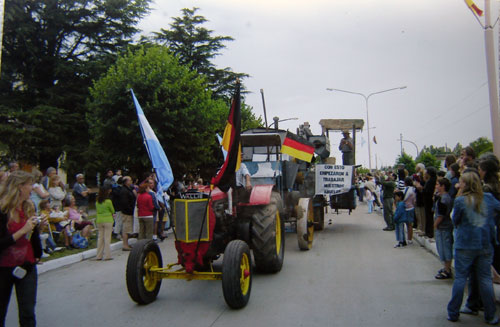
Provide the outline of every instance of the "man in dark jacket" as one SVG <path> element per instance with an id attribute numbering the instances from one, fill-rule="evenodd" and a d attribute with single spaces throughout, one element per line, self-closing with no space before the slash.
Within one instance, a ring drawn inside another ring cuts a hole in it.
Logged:
<path id="1" fill-rule="evenodd" d="M 394 197 L 394 192 L 396 185 L 393 180 L 393 176 L 390 174 L 388 174 L 386 181 L 382 182 L 383 196 L 383 207 L 384 219 L 387 225 L 383 230 L 386 231 L 394 231 L 394 224 L 393 217 L 394 213 L 393 209 Z"/>
<path id="2" fill-rule="evenodd" d="M 136 197 L 136 193 L 132 186 L 132 180 L 130 176 L 125 176 L 123 179 L 123 185 L 121 188 L 119 195 L 119 207 L 121 210 L 121 214 L 123 226 L 122 227 L 123 251 L 130 251 L 131 249 L 128 243 L 128 234 L 133 232 L 133 217 L 135 205 Z"/>
<path id="3" fill-rule="evenodd" d="M 123 222 L 121 214 L 120 195 L 122 187 L 123 182 L 123 178 L 121 177 L 120 177 L 117 182 L 117 183 L 112 186 L 111 197 L 112 203 L 115 210 L 115 220 L 114 224 L 113 233 L 117 235 L 115 236 L 119 239 L 122 239 L 122 230 Z"/>
<path id="4" fill-rule="evenodd" d="M 435 192 L 435 188 L 437 179 L 437 173 L 436 168 L 432 167 L 427 167 L 424 176 L 425 184 L 423 190 L 423 196 L 425 212 L 425 235 L 430 238 L 434 238 L 434 226 L 433 207 L 434 203 L 433 198 Z"/>

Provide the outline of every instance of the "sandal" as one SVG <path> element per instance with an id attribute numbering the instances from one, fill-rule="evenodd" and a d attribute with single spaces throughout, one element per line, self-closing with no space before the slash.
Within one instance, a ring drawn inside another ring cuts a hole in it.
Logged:
<path id="1" fill-rule="evenodd" d="M 439 272 L 435 277 L 435 279 L 439 279 L 440 280 L 444 279 L 448 279 L 452 278 L 452 276 L 451 272 L 443 271 L 441 272 Z"/>

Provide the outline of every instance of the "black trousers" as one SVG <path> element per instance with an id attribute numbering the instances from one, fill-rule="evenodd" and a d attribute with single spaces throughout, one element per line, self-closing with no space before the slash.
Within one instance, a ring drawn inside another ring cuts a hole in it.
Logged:
<path id="1" fill-rule="evenodd" d="M 434 237 L 434 220 L 432 208 L 432 205 L 426 204 L 424 205 L 425 213 L 425 233 L 427 237 L 432 238 Z"/>
<path id="2" fill-rule="evenodd" d="M 37 269 L 35 265 L 26 275 L 23 279 L 18 279 L 12 275 L 13 268 L 4 267 L 0 267 L 0 326 L 5 326 L 5 322 L 13 286 L 15 286 L 18 305 L 19 319 L 19 326 L 36 326 L 35 309 L 37 290 Z"/>

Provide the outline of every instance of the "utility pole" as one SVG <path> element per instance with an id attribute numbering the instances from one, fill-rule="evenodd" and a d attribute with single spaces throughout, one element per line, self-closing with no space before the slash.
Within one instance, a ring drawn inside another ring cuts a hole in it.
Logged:
<path id="1" fill-rule="evenodd" d="M 265 125 L 267 131 L 268 128 L 267 116 L 266 109 L 264 96 L 264 92 L 263 89 L 260 89 L 260 91 L 262 99 L 264 115 L 265 121 Z"/>
<path id="2" fill-rule="evenodd" d="M 3 47 L 3 34 L 4 18 L 5 4 L 5 0 L 0 0 L 0 75 L 1 73 L 1 55 Z"/>
<path id="3" fill-rule="evenodd" d="M 403 137 L 401 132 L 400 134 L 400 142 L 401 156 L 403 156 Z"/>
<path id="4" fill-rule="evenodd" d="M 488 81 L 489 91 L 490 113 L 494 150 L 494 154 L 498 157 L 500 157 L 500 125 L 499 102 L 498 94 L 496 86 L 497 80 L 495 63 L 494 52 L 494 33 L 491 18 L 491 0 L 485 0 L 485 8 L 484 12 L 485 18 L 485 43 L 486 61 Z"/>

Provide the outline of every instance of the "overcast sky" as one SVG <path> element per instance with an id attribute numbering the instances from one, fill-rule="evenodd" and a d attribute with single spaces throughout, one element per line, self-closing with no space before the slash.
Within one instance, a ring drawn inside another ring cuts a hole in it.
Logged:
<path id="1" fill-rule="evenodd" d="M 199 13 L 209 20 L 206 26 L 214 31 L 214 35 L 228 35 L 235 38 L 215 61 L 219 67 L 231 67 L 234 71 L 251 74 L 244 82 L 250 92 L 245 101 L 253 107 L 256 115 L 263 116 L 260 88 L 264 89 L 268 120 L 272 122 L 272 117 L 300 119 L 280 123 L 280 127 L 295 132 L 299 124 L 308 121 L 314 133 L 321 133 L 319 119 L 356 118 L 366 120 L 365 100 L 361 96 L 338 92 L 329 92 L 325 88 L 334 88 L 367 94 L 401 86 L 408 88 L 375 95 L 369 99 L 370 134 L 377 137 L 377 144 L 372 143 L 372 167 L 393 164 L 400 151 L 399 135 L 403 133 L 403 139 L 415 142 L 420 150 L 426 145 L 455 147 L 456 143 L 467 144 L 481 136 L 491 137 L 491 132 L 484 44 L 484 31 L 462 0 L 228 0 L 155 0 L 152 13 L 139 24 L 145 34 L 169 27 L 172 17 L 180 16 L 182 8 L 200 7 Z M 358 134 L 357 163 L 368 166 L 368 141 L 366 130 Z M 341 135 L 336 133 L 331 139 L 332 155 L 341 158 L 337 148 Z M 403 142 L 404 150 L 415 158 L 416 146 Z M 498 1 L 492 1 L 493 17 L 498 15 Z M 484 9 L 484 0 L 475 0 L 478 7 Z M 496 43 L 498 38 L 498 24 L 494 35 Z"/>

